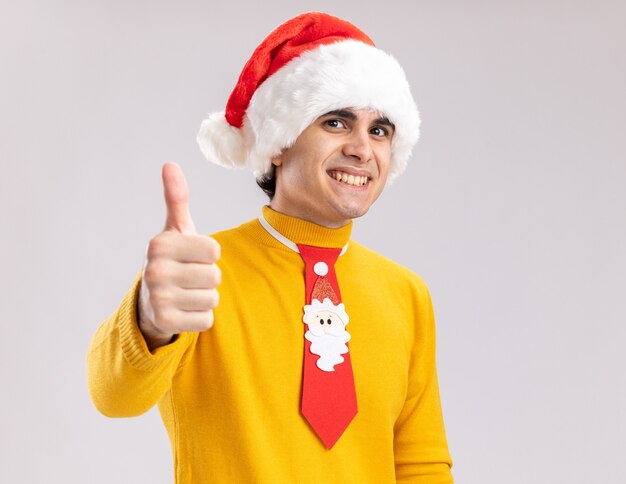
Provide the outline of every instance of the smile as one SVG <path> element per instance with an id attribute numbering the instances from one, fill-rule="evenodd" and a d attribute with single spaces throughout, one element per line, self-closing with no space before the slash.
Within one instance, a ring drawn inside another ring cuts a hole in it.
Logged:
<path id="1" fill-rule="evenodd" d="M 328 171 L 329 176 L 339 182 L 354 186 L 364 186 L 368 183 L 369 179 L 367 176 L 362 176 L 354 175 L 339 171 Z"/>

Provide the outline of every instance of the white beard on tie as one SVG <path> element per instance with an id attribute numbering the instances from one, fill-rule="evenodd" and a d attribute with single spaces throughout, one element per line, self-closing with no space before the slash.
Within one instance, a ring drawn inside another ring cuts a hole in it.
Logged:
<path id="1" fill-rule="evenodd" d="M 328 372 L 334 371 L 334 366 L 344 361 L 342 354 L 346 354 L 349 350 L 346 344 L 350 339 L 350 335 L 344 328 L 337 334 L 327 334 L 315 335 L 310 330 L 305 333 L 305 338 L 311 342 L 310 352 L 321 357 L 316 361 L 316 366 L 322 370 Z"/>

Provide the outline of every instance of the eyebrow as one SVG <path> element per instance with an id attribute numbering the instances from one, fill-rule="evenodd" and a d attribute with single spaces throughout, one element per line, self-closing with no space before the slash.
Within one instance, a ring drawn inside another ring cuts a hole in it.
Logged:
<path id="1" fill-rule="evenodd" d="M 355 113 L 349 110 L 345 109 L 339 109 L 337 110 L 332 110 L 319 117 L 335 116 L 342 117 L 349 120 L 354 121 L 358 119 Z M 372 124 L 382 125 L 390 127 L 395 130 L 395 125 L 385 116 L 381 116 L 374 120 Z"/>
<path id="2" fill-rule="evenodd" d="M 355 121 L 357 118 L 356 114 L 349 110 L 344 109 L 340 109 L 338 110 L 333 110 L 328 112 L 321 116 L 322 117 L 333 116 L 343 117 L 352 121 Z"/>

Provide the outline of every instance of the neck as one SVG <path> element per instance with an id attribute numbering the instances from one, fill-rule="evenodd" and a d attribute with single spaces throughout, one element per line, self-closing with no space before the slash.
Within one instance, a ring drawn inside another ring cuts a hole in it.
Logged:
<path id="1" fill-rule="evenodd" d="M 279 233 L 291 241 L 297 244 L 302 244 L 320 247 L 332 247 L 330 248 L 342 247 L 347 243 L 350 237 L 352 228 L 352 221 L 338 228 L 332 228 L 318 224 L 297 216 L 293 216 L 279 212 L 267 205 L 263 209 L 263 218 Z M 263 230 L 268 237 L 262 237 L 267 241 L 271 241 L 272 245 L 276 243 L 275 239 Z"/>
<path id="2" fill-rule="evenodd" d="M 336 229 L 344 227 L 353 221 L 349 219 L 333 220 L 320 217 L 313 213 L 305 212 L 295 209 L 286 204 L 282 203 L 275 197 L 269 202 L 269 207 L 273 210 L 284 215 L 296 218 L 324 227 L 331 229 Z"/>

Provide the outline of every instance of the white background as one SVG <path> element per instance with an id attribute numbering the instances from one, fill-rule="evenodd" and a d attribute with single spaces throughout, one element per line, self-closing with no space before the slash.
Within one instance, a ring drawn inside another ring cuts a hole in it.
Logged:
<path id="1" fill-rule="evenodd" d="M 626 483 L 625 455 L 626 195 L 626 3 L 619 1 L 418 1 L 266 2 L 23 1 L 0 4 L 0 248 L 2 347 L 0 354 L 0 481 L 4 483 L 169 483 L 174 481 L 169 443 L 156 409 L 139 418 L 114 420 L 102 416 L 92 407 L 86 387 L 85 356 L 94 329 L 114 311 L 142 263 L 146 242 L 162 228 L 164 220 L 160 167 L 166 160 L 180 162 L 190 182 L 192 214 L 199 230 L 208 234 L 255 217 L 265 200 L 249 173 L 228 171 L 204 162 L 194 139 L 205 114 L 222 109 L 244 63 L 259 41 L 280 22 L 305 10 L 323 10 L 354 22 L 404 65 L 423 118 L 422 137 L 406 172 L 355 227 L 354 238 L 411 268 L 425 279 L 432 292 L 438 326 L 438 362 L 444 412 L 456 481 L 469 484 Z"/>

